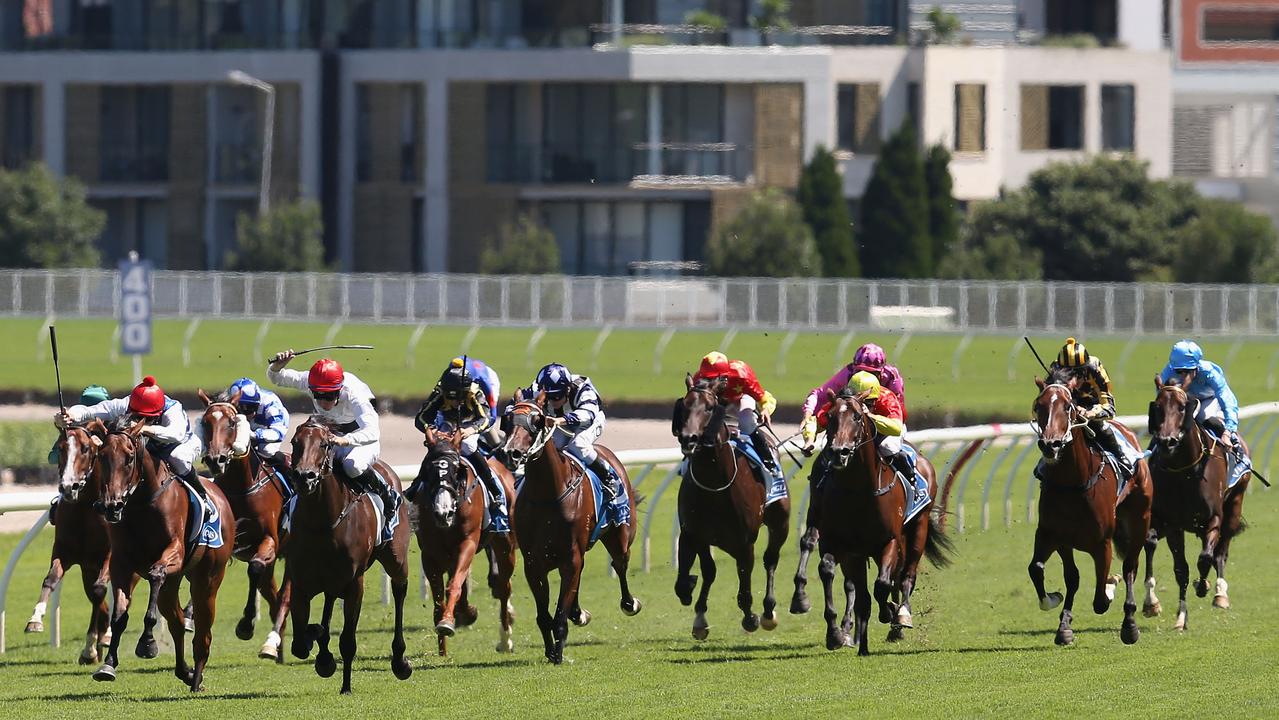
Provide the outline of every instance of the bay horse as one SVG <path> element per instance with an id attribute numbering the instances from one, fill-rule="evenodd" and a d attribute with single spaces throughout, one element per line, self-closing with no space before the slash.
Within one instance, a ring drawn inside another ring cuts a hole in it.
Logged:
<path id="1" fill-rule="evenodd" d="M 1146 543 L 1146 598 L 1142 612 L 1149 617 L 1157 616 L 1162 608 L 1154 592 L 1153 553 L 1159 537 L 1166 537 L 1174 562 L 1174 572 L 1179 588 L 1179 606 L 1174 629 L 1185 630 L 1187 626 L 1186 590 L 1190 582 L 1189 567 L 1185 557 L 1184 532 L 1191 531 L 1202 540 L 1202 549 L 1198 559 L 1199 580 L 1195 584 L 1198 597 L 1205 597 L 1209 588 L 1207 577 L 1209 570 L 1215 567 L 1217 577 L 1213 605 L 1220 608 L 1229 608 L 1225 569 L 1231 540 L 1245 528 L 1241 508 L 1252 475 L 1246 472 L 1235 487 L 1227 490 L 1229 467 L 1225 446 L 1195 422 L 1199 401 L 1185 392 L 1190 382 L 1163 384 L 1155 377 L 1156 397 L 1149 407 L 1149 427 L 1154 442 L 1149 463 L 1155 489 L 1151 530 Z"/>
<path id="2" fill-rule="evenodd" d="M 104 651 L 111 639 L 110 612 L 106 601 L 109 572 L 110 545 L 107 522 L 95 506 L 99 498 L 100 487 L 94 476 L 96 461 L 106 430 L 99 419 L 84 425 L 70 425 L 61 431 L 57 444 L 59 459 L 59 496 L 49 572 L 43 582 L 39 599 L 24 631 L 30 633 L 44 631 L 43 619 L 50 596 L 70 568 L 80 564 L 83 588 L 92 608 L 84 647 L 78 659 L 80 665 L 98 663 L 100 646 Z"/>
<path id="3" fill-rule="evenodd" d="M 1093 558 L 1096 583 L 1092 609 L 1097 614 L 1105 614 L 1114 598 L 1115 586 L 1110 574 L 1113 547 L 1123 560 L 1123 575 L 1126 591 L 1120 637 L 1125 644 L 1136 644 L 1140 634 L 1135 619 L 1136 606 L 1133 589 L 1140 552 L 1150 527 L 1153 486 L 1148 466 L 1142 460 L 1120 494 L 1116 472 L 1084 438 L 1088 422 L 1073 401 L 1074 379 L 1063 373 L 1051 374 L 1048 382 L 1035 378 L 1039 393 L 1032 407 L 1039 448 L 1044 458 L 1033 553 L 1028 569 L 1041 609 L 1048 612 L 1062 603 L 1062 594 L 1044 592 L 1044 563 L 1055 552 L 1061 557 L 1066 588 L 1065 600 L 1055 641 L 1058 645 L 1070 645 L 1075 637 L 1071 627 L 1073 602 L 1081 580 L 1072 551 L 1081 550 Z M 1135 446 L 1136 436 L 1120 423 L 1112 422 L 1113 429 Z"/>
<path id="4" fill-rule="evenodd" d="M 118 648 L 127 626 L 135 573 L 148 581 L 150 590 L 143 631 L 134 653 L 143 658 L 154 658 L 159 652 L 152 632 L 161 615 L 166 619 L 175 648 L 175 675 L 195 692 L 203 691 L 203 677 L 210 650 L 217 595 L 232 549 L 236 523 L 226 498 L 214 483 L 201 479 L 210 501 L 221 517 L 221 547 L 214 549 L 200 544 L 189 550 L 191 500 L 187 490 L 165 463 L 146 450 L 140 436 L 145 421 L 139 421 L 120 430 L 111 430 L 105 437 L 98 457 L 101 503 L 110 527 L 110 576 L 115 598 L 111 642 L 103 663 L 93 676 L 96 681 L 114 681 L 118 664 Z M 178 593 L 183 576 L 189 581 L 194 615 L 194 633 L 192 641 L 193 667 L 188 667 L 184 656 L 185 620 Z"/>
<path id="5" fill-rule="evenodd" d="M 242 616 L 234 631 L 240 640 L 253 639 L 257 608 L 256 599 L 259 594 L 267 601 L 273 626 L 259 653 L 259 657 L 284 662 L 280 648 L 288 607 L 283 601 L 290 581 L 285 577 L 283 589 L 277 589 L 274 573 L 276 561 L 280 553 L 280 521 L 285 499 L 285 492 L 271 467 L 258 459 L 252 447 L 250 426 L 237 409 L 239 392 L 227 401 L 214 402 L 200 389 L 199 396 L 206 406 L 201 424 L 205 449 L 202 461 L 228 500 L 237 522 L 233 556 L 247 563 L 248 597 Z"/>
<path id="6" fill-rule="evenodd" d="M 819 508 L 814 519 L 818 531 L 819 571 L 825 597 L 824 618 L 827 623 L 826 647 L 831 650 L 856 646 L 860 656 L 868 655 L 868 627 L 872 602 L 866 579 L 867 560 L 874 559 L 879 570 L 874 583 L 874 597 L 878 605 L 878 622 L 893 625 L 889 639 L 899 639 L 901 627 L 913 627 L 910 605 L 919 562 L 924 555 L 939 568 L 948 564 L 950 543 L 938 521 L 932 517 L 931 506 L 921 509 L 909 525 L 902 525 L 909 499 L 893 468 L 879 458 L 874 421 L 865 404 L 868 394 L 829 393 L 827 432 L 830 471 L 814 493 L 811 504 Z M 841 621 L 835 608 L 833 586 L 837 565 L 843 571 L 846 608 Z M 917 456 L 917 470 L 927 481 L 932 498 L 938 497 L 934 468 L 925 457 Z M 895 594 L 900 595 L 900 605 L 891 601 Z"/>
<path id="7" fill-rule="evenodd" d="M 696 640 L 705 640 L 710 633 L 706 618 L 707 598 L 717 572 L 710 547 L 718 547 L 735 559 L 738 577 L 738 605 L 743 614 L 741 627 L 751 633 L 761 627 L 770 631 L 778 627 L 773 583 L 780 553 L 789 531 L 790 501 L 786 497 L 765 507 L 766 487 L 755 479 L 754 469 L 745 456 L 735 450 L 730 439 L 735 432 L 735 418 L 717 398 L 725 379 L 694 384 L 691 376 L 686 376 L 687 391 L 681 406 L 683 421 L 678 437 L 688 466 L 679 493 L 678 569 L 674 592 L 684 606 L 692 604 L 697 577 L 689 573 L 694 557 L 699 558 L 704 580 L 696 605 L 692 634 Z M 754 613 L 751 581 L 755 560 L 755 544 L 762 524 L 768 526 L 769 536 L 763 557 L 766 579 L 762 618 Z"/>
<path id="8" fill-rule="evenodd" d="M 391 540 L 377 546 L 381 533 L 378 514 L 368 493 L 357 492 L 334 473 L 335 428 L 313 416 L 296 429 L 292 443 L 294 473 L 298 498 L 291 520 L 290 536 L 286 550 L 287 572 L 292 579 L 295 602 L 290 609 L 295 621 L 291 650 L 296 658 L 306 659 L 317 640 L 320 646 L 314 665 L 317 674 L 328 679 L 336 672 L 336 662 L 328 647 L 330 624 L 335 601 L 343 599 L 344 620 L 339 645 L 343 660 L 342 694 L 351 694 L 351 675 L 357 648 L 356 635 L 364 592 L 364 573 L 376 560 L 390 576 L 395 612 L 391 665 L 395 677 L 403 681 L 412 675 L 412 667 L 404 656 L 403 607 L 408 585 L 409 524 L 404 503 L 399 510 L 399 523 Z M 320 625 L 308 625 L 311 600 L 318 594 L 324 594 L 324 607 Z M 395 472 L 379 459 L 373 468 L 398 491 L 400 484 Z"/>
<path id="9" fill-rule="evenodd" d="M 460 453 L 461 435 L 437 433 L 428 427 L 425 434 L 428 451 L 421 464 L 416 482 L 420 482 L 422 489 L 417 498 L 419 517 L 417 536 L 423 570 L 432 590 L 439 656 L 447 655 L 447 639 L 454 635 L 456 625 L 470 625 L 477 619 L 478 611 L 468 602 L 467 589 L 473 560 L 478 549 L 484 546 L 490 559 L 488 584 L 499 605 L 501 627 L 497 652 L 513 652 L 512 630 L 511 579 L 515 567 L 517 543 L 514 533 L 491 533 L 484 530 L 486 493 L 474 470 L 462 460 Z M 506 491 L 508 514 L 512 515 L 515 500 L 514 479 L 505 466 L 489 460 L 490 469 Z M 450 576 L 446 587 L 444 579 L 446 573 Z"/>
<path id="10" fill-rule="evenodd" d="M 552 440 L 558 426 L 543 410 L 546 394 L 541 391 L 533 401 L 525 401 L 519 393 L 510 414 L 511 429 L 501 452 L 508 469 L 525 468 L 525 480 L 515 504 L 514 526 L 523 558 L 525 573 L 537 607 L 537 622 L 543 638 L 546 659 L 554 664 L 562 664 L 569 620 L 580 627 L 589 623 L 591 614 L 579 606 L 578 594 L 585 553 L 591 546 L 591 535 L 602 513 L 589 489 L 589 481 L 579 464 L 568 459 Z M 635 496 L 625 469 L 610 449 L 598 444 L 594 446 L 617 472 L 620 486 L 625 487 L 630 502 L 630 522 L 605 529 L 599 538 L 610 554 L 612 567 L 618 576 L 621 592 L 620 608 L 625 615 L 634 616 L 643 608 L 641 602 L 630 593 L 627 576 L 631 543 L 635 536 Z M 553 616 L 549 610 L 550 587 L 548 573 L 558 568 L 561 588 Z"/>

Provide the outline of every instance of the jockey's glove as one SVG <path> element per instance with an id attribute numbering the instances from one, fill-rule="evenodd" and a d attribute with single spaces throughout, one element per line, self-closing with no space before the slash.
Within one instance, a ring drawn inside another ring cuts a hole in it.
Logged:
<path id="1" fill-rule="evenodd" d="M 769 392 L 765 391 L 763 395 L 763 400 L 761 406 L 761 410 L 764 415 L 771 416 L 777 407 L 777 402 L 775 397 Z"/>
<path id="2" fill-rule="evenodd" d="M 806 446 L 814 444 L 816 436 L 817 426 L 817 422 L 815 417 L 809 416 L 803 422 L 801 428 L 802 438 Z"/>

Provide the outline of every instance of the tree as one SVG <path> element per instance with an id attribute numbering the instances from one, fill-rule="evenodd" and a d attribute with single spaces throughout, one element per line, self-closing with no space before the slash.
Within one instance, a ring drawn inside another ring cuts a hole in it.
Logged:
<path id="1" fill-rule="evenodd" d="M 1238 203 L 1216 199 L 1200 199 L 1194 218 L 1176 230 L 1174 237 L 1174 256 L 1172 260 L 1172 277 L 1176 282 L 1233 283 L 1272 283 L 1279 275 L 1276 253 L 1277 236 L 1271 220 L 1266 216 L 1251 212 Z"/>
<path id="2" fill-rule="evenodd" d="M 100 263 L 100 252 L 94 244 L 105 226 L 106 214 L 86 204 L 84 186 L 73 178 L 58 179 L 42 164 L 31 164 L 20 170 L 7 171 L 0 168 L 0 266 L 53 268 L 66 267 L 93 267 Z"/>
<path id="3" fill-rule="evenodd" d="M 939 276 L 950 278 L 1020 280 L 1037 280 L 1043 278 L 1043 254 L 1027 242 L 1018 231 L 1019 223 L 1023 218 L 1015 212 L 998 205 L 999 201 L 987 201 L 976 205 L 971 211 L 960 238 L 947 255 L 945 262 L 939 265 Z"/>
<path id="4" fill-rule="evenodd" d="M 552 274 L 561 272 L 559 249 L 554 234 L 531 215 L 523 214 L 518 217 L 515 223 L 503 223 L 496 236 L 488 238 L 480 260 L 480 271 L 487 274 Z"/>
<path id="5" fill-rule="evenodd" d="M 777 32 L 784 32 L 792 29 L 792 24 L 786 16 L 790 9 L 790 0 L 759 0 L 757 12 L 750 19 L 751 26 L 760 32 L 763 44 L 770 44 L 772 35 Z"/>
<path id="6" fill-rule="evenodd" d="M 933 6 L 927 14 L 927 21 L 929 25 L 929 42 L 933 44 L 950 44 L 955 40 L 961 28 L 961 22 L 957 15 L 944 11 L 940 6 Z"/>
<path id="7" fill-rule="evenodd" d="M 274 205 L 265 215 L 255 217 L 243 212 L 237 218 L 237 250 L 226 254 L 224 265 L 229 269 L 239 271 L 326 271 L 330 269 L 324 262 L 323 225 L 320 206 L 310 199 Z"/>
<path id="8" fill-rule="evenodd" d="M 821 274 L 821 262 L 811 230 L 804 221 L 799 206 L 778 188 L 767 188 L 753 194 L 750 200 L 734 219 L 709 238 L 704 252 L 708 273 L 717 276 L 751 276 L 776 277 L 816 276 Z"/>
<path id="9" fill-rule="evenodd" d="M 929 219 L 929 231 L 934 265 L 939 268 L 943 265 L 942 260 L 958 245 L 960 228 L 960 215 L 953 193 L 953 180 L 949 170 L 950 153 L 941 143 L 931 147 L 924 161 L 924 172 L 928 195 Z"/>
<path id="10" fill-rule="evenodd" d="M 723 42 L 724 34 L 727 30 L 727 20 L 722 16 L 705 9 L 700 9 L 687 12 L 684 18 L 684 24 L 695 27 L 694 44 L 701 44 L 705 42 L 711 44 L 717 44 Z"/>
<path id="11" fill-rule="evenodd" d="M 931 278 L 934 269 L 932 245 L 929 235 L 929 209 L 923 162 L 920 155 L 913 123 L 906 121 L 884 144 L 862 198 L 861 247 L 861 265 L 867 277 Z"/>
<path id="12" fill-rule="evenodd" d="M 822 263 L 823 273 L 826 277 L 856 277 L 861 274 L 851 221 L 842 191 L 842 180 L 837 170 L 833 154 L 825 148 L 819 146 L 801 175 L 798 194 L 804 220 L 812 231 Z"/>

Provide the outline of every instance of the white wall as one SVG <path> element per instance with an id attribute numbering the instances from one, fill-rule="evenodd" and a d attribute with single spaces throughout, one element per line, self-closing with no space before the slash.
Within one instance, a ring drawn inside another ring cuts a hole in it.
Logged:
<path id="1" fill-rule="evenodd" d="M 1118 40 L 1127 49 L 1139 51 L 1157 51 L 1162 49 L 1162 0 L 1118 0 Z"/>

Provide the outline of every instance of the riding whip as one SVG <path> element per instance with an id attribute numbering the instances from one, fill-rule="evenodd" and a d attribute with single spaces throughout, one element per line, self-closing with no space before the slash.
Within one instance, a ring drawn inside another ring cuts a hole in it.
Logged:
<path id="1" fill-rule="evenodd" d="M 56 380 L 60 411 L 65 415 L 66 411 L 60 379 L 59 357 L 56 336 L 56 329 L 53 325 L 49 325 L 51 347 Z"/>
<path id="2" fill-rule="evenodd" d="M 1023 336 L 1023 338 L 1036 359 L 1047 374 L 1051 374 L 1051 372 L 1043 361 L 1027 336 Z"/>
<path id="3" fill-rule="evenodd" d="M 332 345 L 320 346 L 297 351 L 293 353 L 295 356 L 323 350 L 336 349 L 357 349 L 370 350 L 375 349 L 373 345 L 353 344 L 347 344 L 345 345 Z"/>

